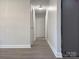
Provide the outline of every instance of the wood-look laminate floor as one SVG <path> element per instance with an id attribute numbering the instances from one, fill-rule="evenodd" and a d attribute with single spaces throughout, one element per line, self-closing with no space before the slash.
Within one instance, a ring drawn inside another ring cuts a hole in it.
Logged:
<path id="1" fill-rule="evenodd" d="M 15 48 L 17 49 L 10 48 L 6 49 L 8 48 L 4 49 L 5 48 L 0 49 L 0 59 L 56 59 L 49 46 L 45 40 L 36 40 L 32 46 L 32 48 Z"/>

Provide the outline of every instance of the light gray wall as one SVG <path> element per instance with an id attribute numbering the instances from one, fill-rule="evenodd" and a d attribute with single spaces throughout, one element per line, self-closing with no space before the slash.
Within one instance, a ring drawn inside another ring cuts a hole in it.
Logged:
<path id="1" fill-rule="evenodd" d="M 35 13 L 36 17 L 35 15 L 36 19 L 35 18 L 36 21 L 36 37 L 45 37 L 45 11 L 36 11 L 36 15 Z"/>
<path id="2" fill-rule="evenodd" d="M 0 45 L 25 45 L 30 44 L 30 1 L 28 0 L 0 0 Z"/>
<path id="3" fill-rule="evenodd" d="M 50 5 L 52 8 L 55 7 L 58 9 L 56 10 L 54 10 L 48 11 L 48 42 L 52 50 L 57 58 L 61 58 L 62 57 L 61 50 L 61 0 L 50 0 Z"/>
<path id="4" fill-rule="evenodd" d="M 56 53 L 57 47 L 57 10 L 53 10 L 55 11 L 52 10 L 50 11 L 48 11 L 48 40 L 54 52 Z M 57 0 L 50 0 L 50 5 L 53 9 L 53 5 L 55 7 L 57 7 Z"/>
<path id="5" fill-rule="evenodd" d="M 57 11 L 49 11 L 48 14 L 48 41 L 50 45 L 50 46 L 56 56 L 57 52 Z"/>
<path id="6" fill-rule="evenodd" d="M 61 53 L 62 55 L 61 50 L 61 0 L 57 0 L 57 52 Z"/>

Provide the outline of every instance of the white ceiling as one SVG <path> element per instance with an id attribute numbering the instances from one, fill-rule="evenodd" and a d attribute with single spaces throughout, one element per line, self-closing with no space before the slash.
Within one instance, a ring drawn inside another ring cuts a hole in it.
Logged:
<path id="1" fill-rule="evenodd" d="M 35 5 L 47 6 L 49 5 L 49 0 L 31 0 L 31 2 L 30 0 L 31 4 L 37 6 Z"/>

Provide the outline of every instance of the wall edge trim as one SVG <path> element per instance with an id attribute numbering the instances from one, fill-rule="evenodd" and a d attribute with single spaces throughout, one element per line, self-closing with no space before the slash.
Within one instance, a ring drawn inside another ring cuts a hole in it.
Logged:
<path id="1" fill-rule="evenodd" d="M 0 45 L 0 48 L 31 48 L 31 45 L 29 44 L 25 45 Z"/>

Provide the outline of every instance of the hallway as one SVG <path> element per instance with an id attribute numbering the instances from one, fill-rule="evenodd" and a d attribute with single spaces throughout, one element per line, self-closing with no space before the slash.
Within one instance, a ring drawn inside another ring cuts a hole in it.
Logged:
<path id="1" fill-rule="evenodd" d="M 39 39 L 35 41 L 34 45 L 32 45 L 32 48 L 20 48 L 14 49 L 15 48 L 11 49 L 13 48 L 9 49 L 2 49 L 4 48 L 0 49 L 0 59 L 56 59 L 50 48 L 45 40 Z"/>

